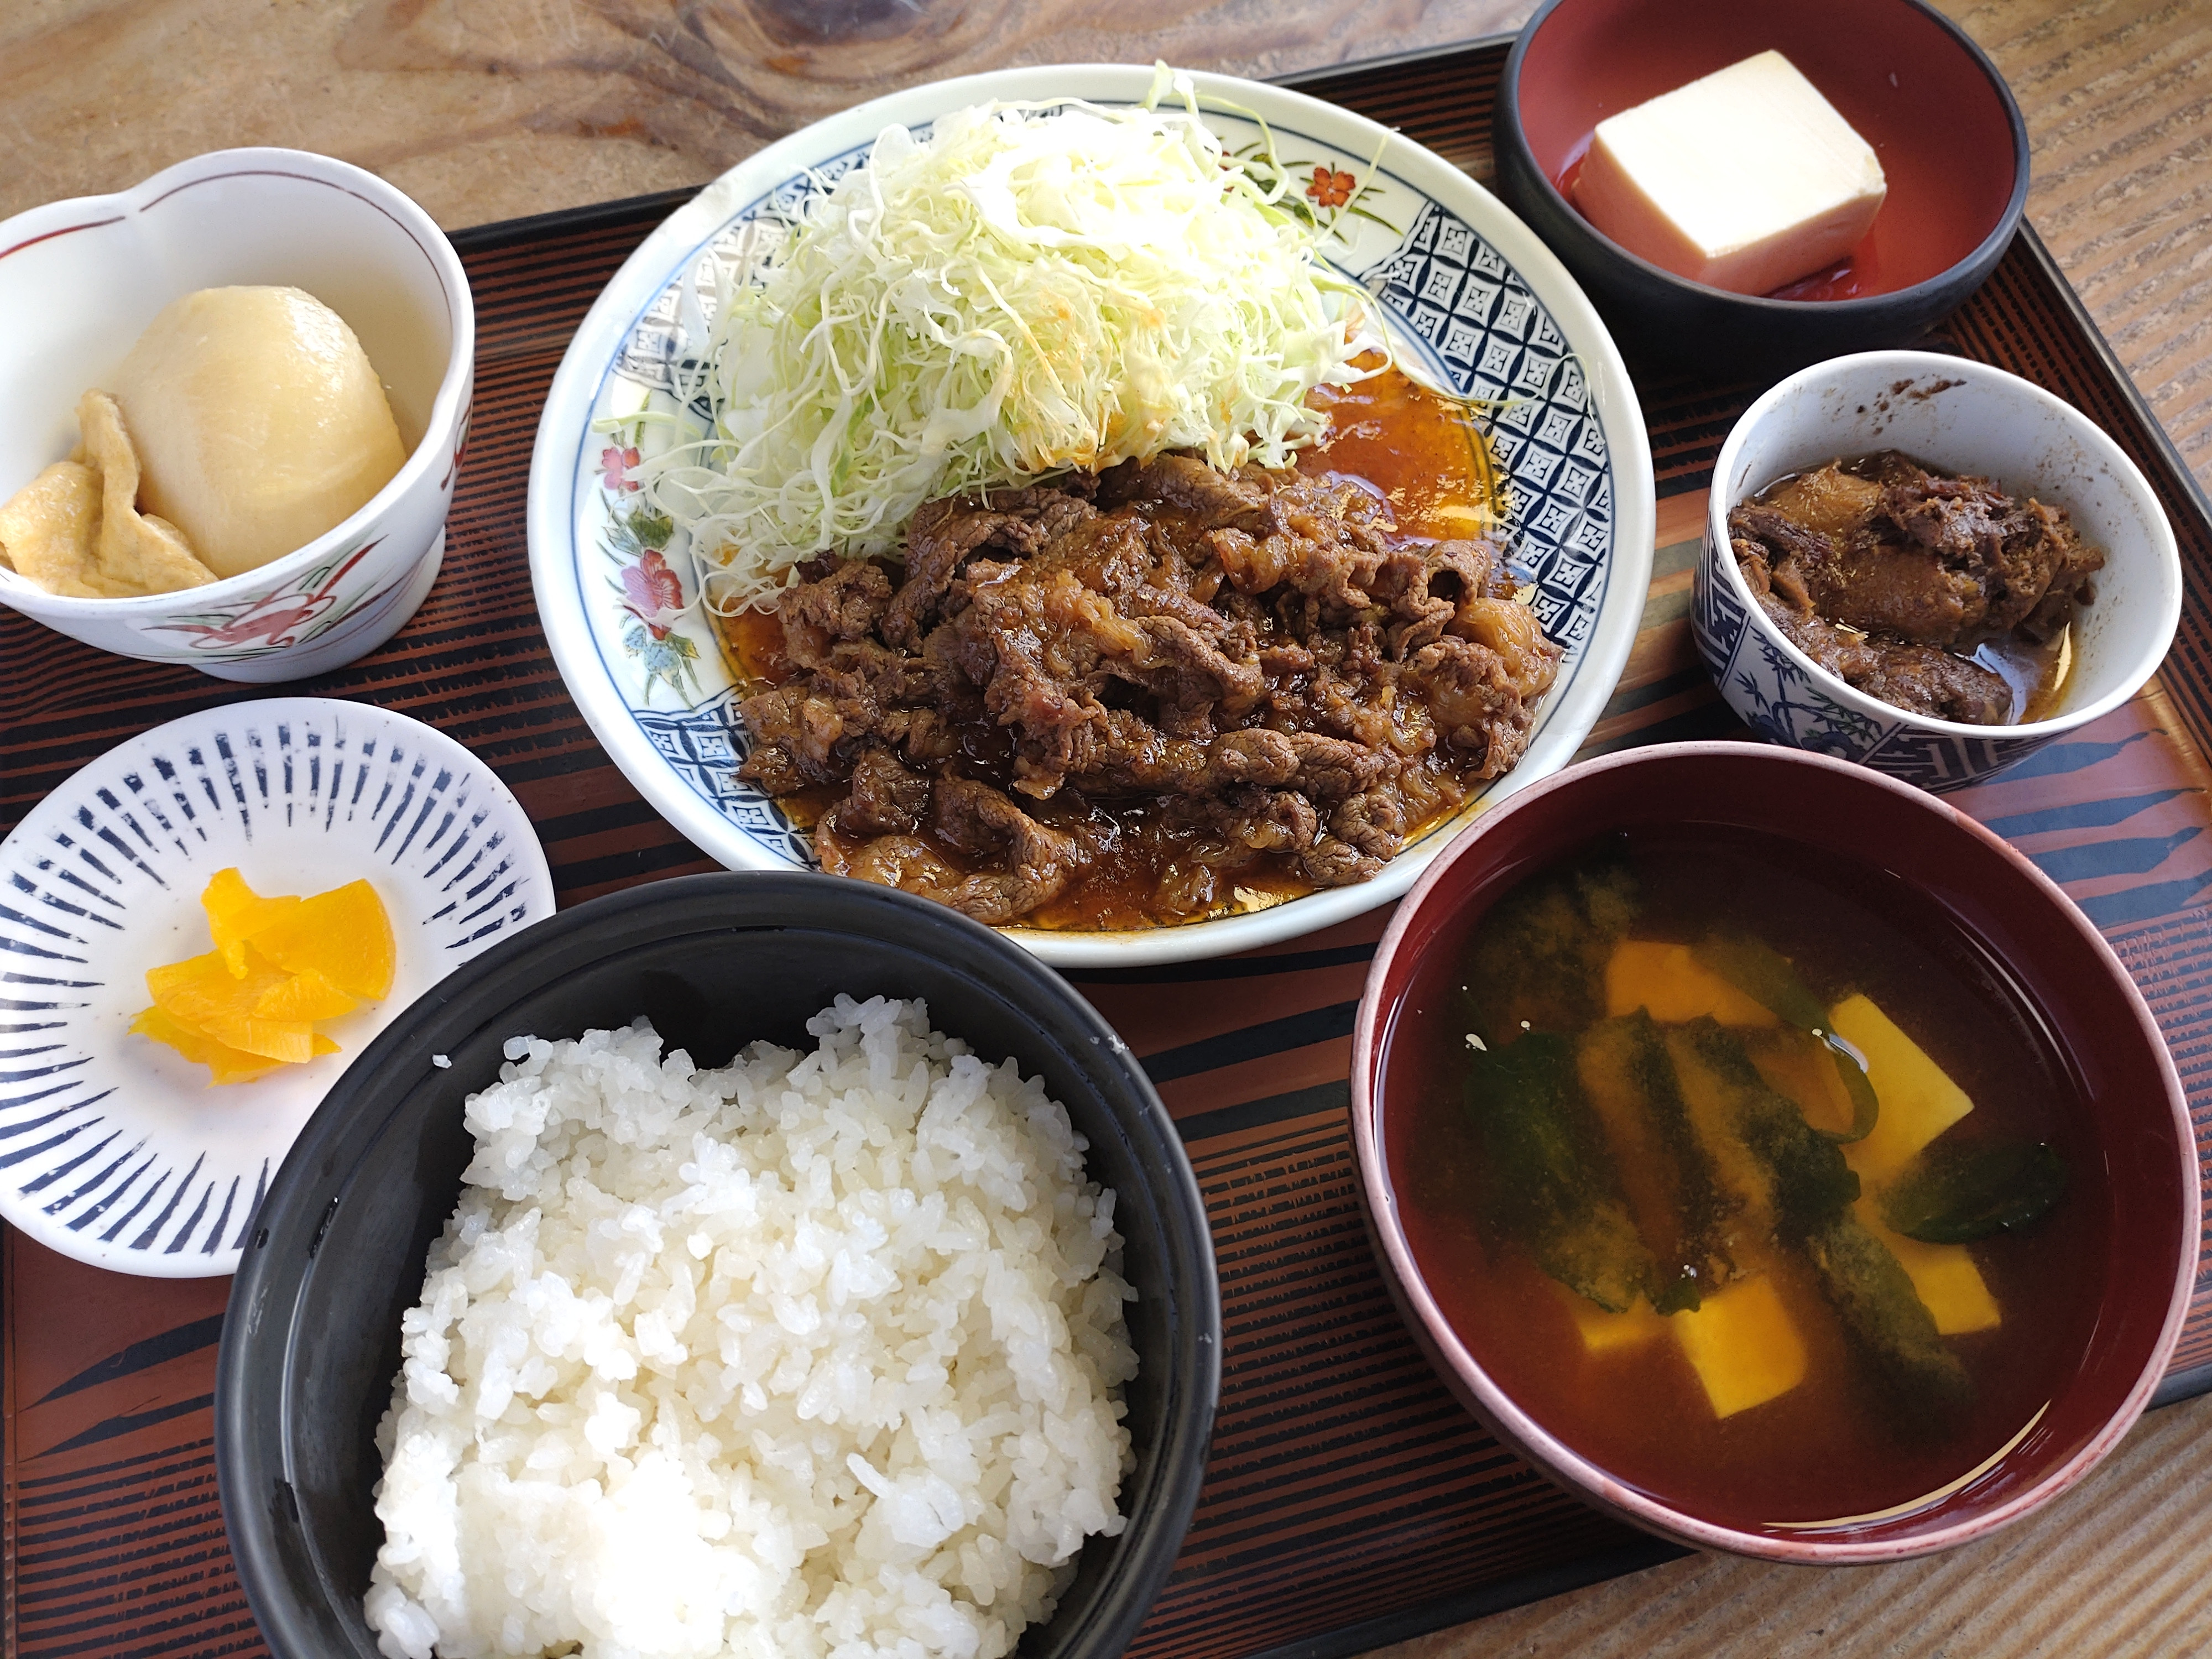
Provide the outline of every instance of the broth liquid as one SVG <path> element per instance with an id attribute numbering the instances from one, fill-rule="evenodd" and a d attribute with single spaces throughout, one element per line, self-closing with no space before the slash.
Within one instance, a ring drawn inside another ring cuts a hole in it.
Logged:
<path id="1" fill-rule="evenodd" d="M 1862 1368 L 1807 1263 L 1789 1250 L 1773 1252 L 1775 1281 L 1808 1353 L 1805 1379 L 1784 1395 L 1726 1419 L 1715 1419 L 1695 1372 L 1670 1334 L 1601 1354 L 1586 1352 L 1570 1311 L 1573 1296 L 1517 1248 L 1486 1242 L 1476 1218 L 1475 1134 L 1463 1100 L 1468 1017 L 1462 991 L 1474 930 L 1432 944 L 1393 1023 L 1429 1040 L 1397 1045 L 1382 1091 L 1384 1155 L 1411 1248 L 1455 1332 L 1504 1389 L 1547 1430 L 1619 1480 L 1660 1500 L 1742 1528 L 1792 1530 L 1906 1505 L 1955 1481 L 2005 1448 L 2048 1401 L 2094 1320 L 2109 1231 L 2082 1106 L 2040 1023 L 1991 963 L 1950 921 L 1880 872 L 1863 867 L 1803 871 L 1803 850 L 1747 832 L 1688 826 L 1618 838 L 1589 851 L 1601 860 L 1626 852 L 1644 907 L 1630 938 L 1692 941 L 1716 928 L 1747 933 L 1784 954 L 1828 1006 L 1860 989 L 1926 1050 L 1975 1103 L 1960 1128 L 2049 1141 L 2069 1166 L 2069 1188 L 2053 1211 L 2031 1227 L 1969 1247 L 2003 1318 L 1995 1329 L 1942 1339 L 1969 1370 L 1974 1397 L 1948 1431 L 1893 1405 Z"/>

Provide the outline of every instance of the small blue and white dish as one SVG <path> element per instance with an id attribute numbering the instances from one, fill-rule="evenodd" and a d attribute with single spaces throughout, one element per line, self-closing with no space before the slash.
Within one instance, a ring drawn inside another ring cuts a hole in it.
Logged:
<path id="1" fill-rule="evenodd" d="M 114 748 L 55 787 L 0 845 L 0 1216 L 44 1246 L 94 1266 L 148 1276 L 188 1278 L 233 1273 L 267 1182 L 327 1089 L 391 1019 L 470 957 L 555 909 L 545 857 L 523 808 L 490 769 L 452 739 L 418 721 L 368 704 L 289 697 L 245 702 L 185 716 Z M 240 1084 L 210 1086 L 206 1068 L 127 1028 L 149 1001 L 145 971 L 212 948 L 199 898 L 210 877 L 233 866 L 262 894 L 313 894 L 366 877 L 383 900 L 397 942 L 390 994 L 322 1026 L 342 1050 Z"/>
<path id="2" fill-rule="evenodd" d="M 1692 634 L 1727 705 L 1762 738 L 1856 763 L 1939 793 L 1983 782 L 2051 741 L 2118 708 L 2139 691 L 2163 659 L 2178 629 L 2183 580 L 2176 538 L 2148 482 L 2116 443 L 2081 411 L 2027 380 L 1988 365 L 1924 351 L 1863 352 L 1815 364 L 1783 380 L 1746 410 L 1724 443 L 1716 465 L 1695 587 Z M 2072 664 L 2056 713 L 2035 722 L 1993 726 L 1962 724 L 1907 712 L 1871 698 L 1820 666 L 1786 638 L 1753 599 L 1732 555 L 1726 520 L 1733 507 L 1784 477 L 1826 463 L 1894 449 L 1942 472 L 1987 476 L 2004 490 L 2067 509 L 2083 539 L 2107 554 L 2093 601 L 2075 613 Z"/>

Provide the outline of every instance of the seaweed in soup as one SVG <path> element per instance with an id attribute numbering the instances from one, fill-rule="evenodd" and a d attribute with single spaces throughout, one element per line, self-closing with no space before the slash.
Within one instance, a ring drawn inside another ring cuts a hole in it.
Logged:
<path id="1" fill-rule="evenodd" d="M 1912 902 L 1875 860 L 1818 860 L 1754 833 L 1670 824 L 1615 836 L 1522 878 L 1425 956 L 1396 1018 L 1434 1021 L 1434 1036 L 1393 1060 L 1382 1133 L 1409 1243 L 1451 1327 L 1523 1408 L 1615 1477 L 1747 1526 L 1839 1525 L 1937 1493 L 2010 1442 L 2057 1387 L 2057 1370 L 2094 1321 L 2107 1212 L 2068 1183 L 2085 1140 L 2071 1075 L 1994 961 L 1945 915 Z"/>

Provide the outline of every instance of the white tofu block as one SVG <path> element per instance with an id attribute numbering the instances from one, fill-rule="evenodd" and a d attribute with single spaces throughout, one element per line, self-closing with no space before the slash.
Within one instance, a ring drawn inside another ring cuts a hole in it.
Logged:
<path id="1" fill-rule="evenodd" d="M 1837 264 L 1865 237 L 1886 196 L 1886 178 L 1874 150 L 1781 53 L 1769 50 L 1601 122 L 1573 188 L 1577 205 L 1598 228 L 1634 253 L 1679 276 L 1730 292 L 1761 295 Z"/>

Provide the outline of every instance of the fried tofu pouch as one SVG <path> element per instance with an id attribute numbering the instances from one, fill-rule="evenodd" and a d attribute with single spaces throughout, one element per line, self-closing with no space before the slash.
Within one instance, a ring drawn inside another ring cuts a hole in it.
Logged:
<path id="1" fill-rule="evenodd" d="M 137 509 L 141 477 L 139 459 L 114 398 L 96 388 L 85 392 L 76 407 L 82 440 L 70 459 L 49 467 L 0 507 L 0 561 L 46 591 L 67 597 L 118 598 L 175 592 L 210 583 L 217 578 L 198 557 L 180 531 L 167 520 Z"/>

